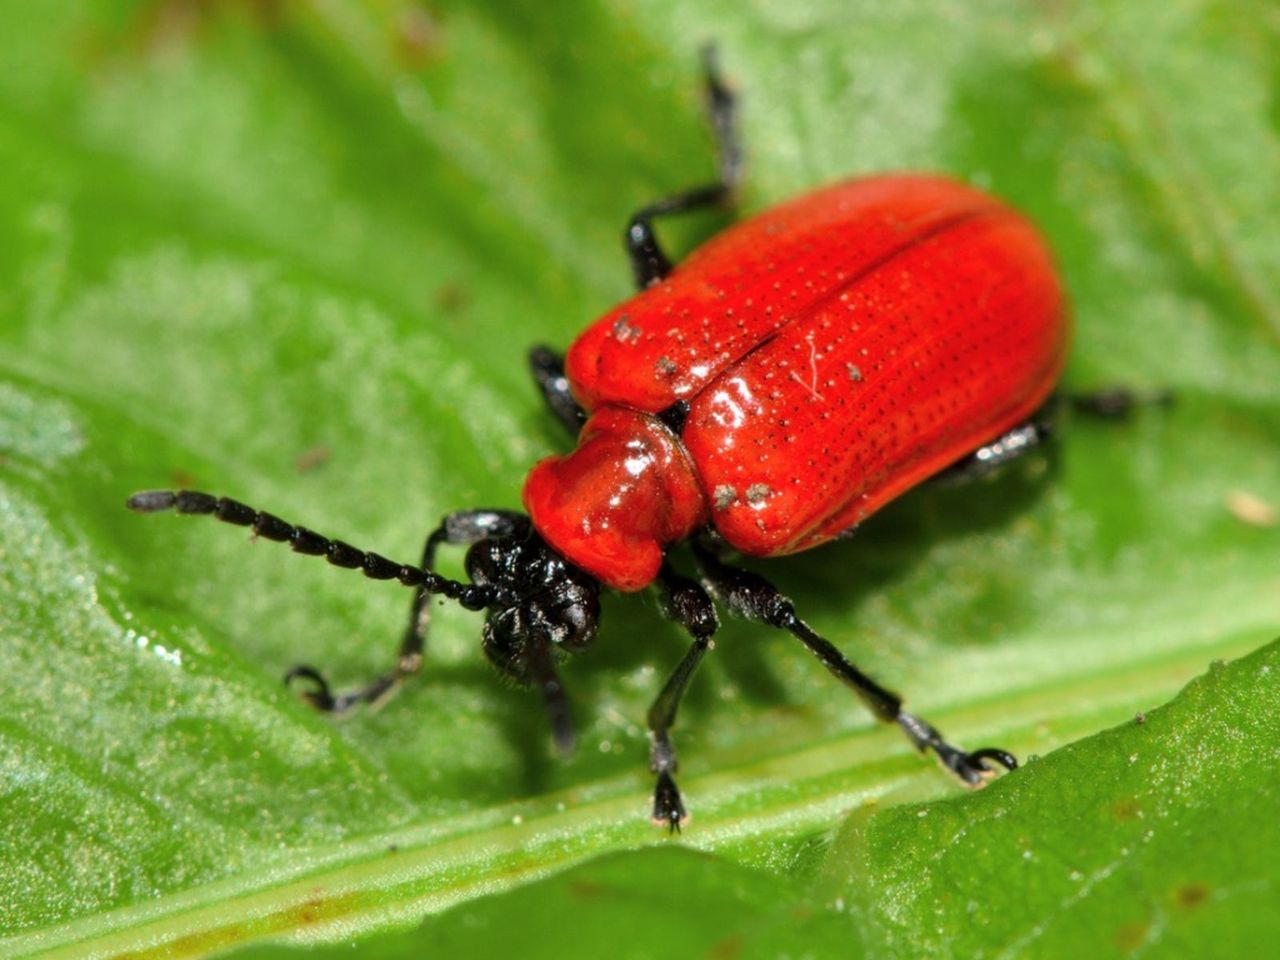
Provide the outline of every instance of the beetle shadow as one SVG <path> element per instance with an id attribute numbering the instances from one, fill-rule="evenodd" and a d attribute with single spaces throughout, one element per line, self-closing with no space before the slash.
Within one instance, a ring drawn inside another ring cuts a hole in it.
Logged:
<path id="1" fill-rule="evenodd" d="M 449 795 L 455 797 L 487 796 L 497 789 L 504 798 L 531 796 L 544 793 L 553 787 L 559 763 L 550 746 L 550 731 L 541 701 L 534 691 L 518 687 L 486 664 L 473 662 L 439 663 L 429 661 L 410 689 L 400 693 L 398 708 L 418 718 L 425 712 L 414 707 L 426 702 L 450 701 L 461 691 L 478 694 L 483 706 L 482 724 L 491 729 L 493 739 L 507 745 L 519 759 L 519 769 L 509 772 L 504 760 L 502 784 L 496 784 L 493 772 L 481 765 L 471 768 L 467 763 L 449 771 L 450 784 Z M 429 777 L 408 777 L 411 782 L 429 782 Z M 446 731 L 448 724 L 446 718 L 441 729 Z M 411 762 L 420 762 L 415 754 Z"/>
<path id="2" fill-rule="evenodd" d="M 567 693 L 578 746 L 569 756 L 561 756 L 554 748 L 544 701 L 535 689 L 520 686 L 487 665 L 472 662 L 430 665 L 424 671 L 427 682 L 418 696 L 440 698 L 451 687 L 481 692 L 484 704 L 485 722 L 518 759 L 518 769 L 504 776 L 512 798 L 538 796 L 571 785 L 580 779 L 586 763 L 597 777 L 608 772 L 632 772 L 643 758 L 643 747 L 637 744 L 617 755 L 605 755 L 589 748 L 595 740 L 617 738 L 617 733 L 603 717 L 604 703 L 619 703 L 619 679 L 653 667 L 653 687 L 638 694 L 640 703 L 628 702 L 623 710 L 628 719 L 643 727 L 644 707 L 658 692 L 668 670 L 674 667 L 688 646 L 678 628 L 661 620 L 656 608 L 636 617 L 635 597 L 605 598 L 606 616 L 602 618 L 603 629 L 592 647 L 564 659 L 558 668 Z M 475 790 L 480 793 L 493 790 L 492 775 L 476 774 Z M 456 792 L 468 793 L 466 774 L 454 774 Z M 477 645 L 477 657 L 484 658 Z"/>

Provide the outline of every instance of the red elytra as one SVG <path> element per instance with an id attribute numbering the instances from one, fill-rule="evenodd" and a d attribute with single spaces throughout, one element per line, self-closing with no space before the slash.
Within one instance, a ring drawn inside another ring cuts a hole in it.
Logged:
<path id="1" fill-rule="evenodd" d="M 890 501 L 1027 418 L 1048 398 L 1065 362 L 1070 325 L 1050 253 L 1035 227 L 1011 208 L 985 193 L 943 177 L 896 175 L 848 181 L 793 199 L 728 229 L 691 254 L 664 279 L 609 312 L 585 331 L 567 352 L 566 373 L 575 396 L 590 416 L 572 453 L 538 462 L 527 478 L 522 498 L 536 529 L 553 548 L 612 588 L 635 592 L 655 580 L 666 548 L 710 523 L 731 547 L 754 557 L 781 555 L 816 547 L 854 526 Z M 689 408 L 679 436 L 657 415 L 682 400 Z"/>

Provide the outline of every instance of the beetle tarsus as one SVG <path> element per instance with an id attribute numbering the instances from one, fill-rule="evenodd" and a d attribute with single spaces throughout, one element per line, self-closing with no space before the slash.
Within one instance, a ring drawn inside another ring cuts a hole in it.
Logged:
<path id="1" fill-rule="evenodd" d="M 969 753 L 970 760 L 982 763 L 987 760 L 992 760 L 999 764 L 1009 771 L 1017 770 L 1018 762 L 1014 755 L 1002 749 L 987 747 Z"/>
<path id="2" fill-rule="evenodd" d="M 969 752 L 947 742 L 936 728 L 915 715 L 902 711 L 896 720 L 920 752 L 932 751 L 943 766 L 968 786 L 974 787 L 982 785 L 997 772 L 991 761 L 1011 771 L 1018 765 L 1015 757 L 1007 751 L 997 748 L 984 748 Z"/>
<path id="3" fill-rule="evenodd" d="M 658 775 L 654 793 L 652 820 L 655 825 L 667 828 L 670 834 L 679 833 L 688 816 L 683 805 L 680 793 L 669 771 L 663 770 Z"/>
<path id="4" fill-rule="evenodd" d="M 283 678 L 286 686 L 292 687 L 294 681 L 300 679 L 309 681 L 314 685 L 313 689 L 300 691 L 300 696 L 318 710 L 327 713 L 337 712 L 337 702 L 326 679 L 320 672 L 307 665 L 296 665 L 288 670 Z"/>
<path id="5" fill-rule="evenodd" d="M 419 670 L 422 658 L 402 657 L 394 668 L 368 682 L 364 686 L 348 692 L 334 695 L 330 686 L 319 671 L 307 665 L 299 665 L 292 668 L 285 674 L 284 682 L 291 687 L 293 680 L 300 678 L 311 681 L 315 685 L 314 689 L 301 691 L 302 698 L 322 712 L 341 716 L 360 704 L 373 706 L 381 703 L 397 688 L 402 680 Z"/>

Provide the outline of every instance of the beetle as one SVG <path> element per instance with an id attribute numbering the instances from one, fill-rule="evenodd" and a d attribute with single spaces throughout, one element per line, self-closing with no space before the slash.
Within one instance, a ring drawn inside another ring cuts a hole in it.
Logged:
<path id="1" fill-rule="evenodd" d="M 637 211 L 625 229 L 625 245 L 639 292 L 585 329 L 564 357 L 543 346 L 530 351 L 531 374 L 551 411 L 579 439 L 573 452 L 536 463 L 522 489 L 525 511 L 474 509 L 451 513 L 429 534 L 419 566 L 397 563 L 232 500 L 194 491 L 146 491 L 126 501 L 134 511 L 209 515 L 376 579 L 397 580 L 415 591 L 395 666 L 360 688 L 337 696 L 317 669 L 298 665 L 285 678 L 306 681 L 305 698 L 334 714 L 381 699 L 422 666 L 431 597 L 442 596 L 484 614 L 482 649 L 503 675 L 541 691 L 556 746 L 568 752 L 574 740 L 569 704 L 556 667 L 565 655 L 589 646 L 599 630 L 601 588 L 632 592 L 655 585 L 664 614 L 687 631 L 693 642 L 648 710 L 654 821 L 676 831 L 686 818 L 671 733 L 682 696 L 718 630 L 717 600 L 732 614 L 790 632 L 885 723 L 896 723 L 921 752 L 931 752 L 965 784 L 976 785 L 1017 760 L 1002 748 L 964 751 L 800 620 L 793 604 L 762 576 L 734 565 L 730 552 L 768 558 L 807 550 L 848 534 L 879 508 L 932 477 L 979 477 L 1039 445 L 1052 430 L 1053 393 L 1067 353 L 1070 323 L 1048 246 L 1034 227 L 1007 205 L 972 187 L 939 176 L 887 175 L 844 181 L 791 200 L 730 227 L 675 266 L 655 236 L 655 219 L 732 202 L 742 171 L 733 97 L 709 49 L 704 55 L 708 113 L 718 146 L 717 180 L 664 198 Z M 434 571 L 438 549 L 465 546 L 466 582 Z M 670 553 L 688 542 L 698 579 L 678 572 Z M 1092 401 L 1099 412 L 1131 402 L 1128 393 L 1112 391 Z"/>

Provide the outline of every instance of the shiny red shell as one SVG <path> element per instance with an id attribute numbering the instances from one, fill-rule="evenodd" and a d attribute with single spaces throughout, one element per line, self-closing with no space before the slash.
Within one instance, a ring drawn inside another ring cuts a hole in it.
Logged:
<path id="1" fill-rule="evenodd" d="M 832 539 L 912 487 L 1025 420 L 1047 399 L 1063 367 L 1070 327 L 1052 260 L 1041 236 L 1022 216 L 987 194 L 939 177 L 896 175 L 844 182 L 794 199 L 729 228 L 695 251 L 666 278 L 600 318 L 577 339 L 566 356 L 566 372 L 575 395 L 590 415 L 574 452 L 537 463 L 526 482 L 523 500 L 537 530 L 555 549 L 614 589 L 637 590 L 654 580 L 666 548 L 711 522 L 727 543 L 747 555 L 772 556 L 804 550 Z M 678 438 L 656 414 L 685 401 L 689 412 Z"/>

